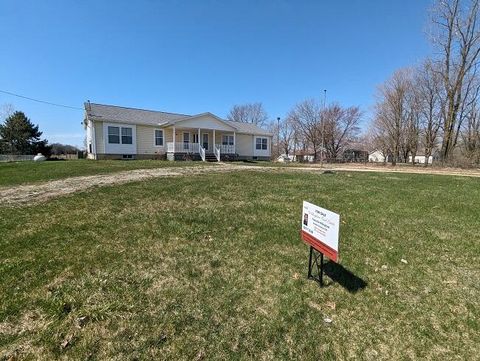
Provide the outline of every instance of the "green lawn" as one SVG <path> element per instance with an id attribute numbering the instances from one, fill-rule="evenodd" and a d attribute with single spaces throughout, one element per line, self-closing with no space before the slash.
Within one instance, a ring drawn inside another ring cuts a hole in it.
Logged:
<path id="1" fill-rule="evenodd" d="M 286 359 L 317 360 L 352 359 L 402 359 L 467 360 L 478 359 L 480 339 L 479 315 L 480 305 L 480 181 L 474 178 L 424 175 L 355 173 L 320 174 L 239 172 L 158 179 L 92 190 L 33 206 L 0 209 L 0 360 L 15 356 L 33 359 L 245 359 Z M 329 265 L 329 272 L 338 282 L 327 277 L 324 289 L 306 279 L 308 247 L 300 241 L 301 202 L 305 199 L 341 214 L 340 268 Z M 351 288 L 363 282 L 366 287 L 358 289 Z"/>
<path id="2" fill-rule="evenodd" d="M 53 180 L 77 176 L 86 176 L 138 169 L 147 169 L 163 167 L 185 166 L 186 165 L 195 166 L 209 164 L 201 162 L 173 162 L 157 160 L 130 160 L 126 161 L 112 160 L 101 160 L 97 161 L 89 160 L 71 160 L 69 161 L 51 161 L 35 163 L 36 162 L 18 162 L 0 163 L 0 186 L 9 186 Z"/>

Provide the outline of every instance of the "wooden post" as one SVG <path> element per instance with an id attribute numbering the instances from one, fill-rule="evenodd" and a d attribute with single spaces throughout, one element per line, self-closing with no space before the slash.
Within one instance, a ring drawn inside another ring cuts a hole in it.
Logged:
<path id="1" fill-rule="evenodd" d="M 173 153 L 175 153 L 175 148 L 176 150 L 175 144 L 176 130 L 174 125 L 173 130 Z"/>
<path id="2" fill-rule="evenodd" d="M 215 149 L 216 145 L 216 141 L 215 143 L 216 133 L 214 128 L 213 130 L 213 145 Z"/>
<path id="3" fill-rule="evenodd" d="M 233 132 L 233 141 L 234 145 L 233 143 L 234 149 L 234 153 L 236 153 L 236 132 Z"/>

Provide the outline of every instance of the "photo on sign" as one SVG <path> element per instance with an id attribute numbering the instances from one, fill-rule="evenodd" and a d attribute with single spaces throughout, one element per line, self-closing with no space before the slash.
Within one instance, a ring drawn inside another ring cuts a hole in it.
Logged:
<path id="1" fill-rule="evenodd" d="M 304 213 L 303 224 L 306 226 L 308 226 L 308 213 Z"/>

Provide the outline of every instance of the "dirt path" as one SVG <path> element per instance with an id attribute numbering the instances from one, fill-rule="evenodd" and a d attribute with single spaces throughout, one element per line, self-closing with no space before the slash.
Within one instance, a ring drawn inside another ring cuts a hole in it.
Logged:
<path id="1" fill-rule="evenodd" d="M 142 169 L 89 176 L 74 177 L 35 184 L 0 188 L 0 205 L 17 205 L 41 202 L 52 198 L 70 194 L 76 192 L 86 190 L 93 187 L 120 184 L 154 178 L 228 172 L 242 170 L 251 170 L 259 172 L 323 172 L 327 170 L 363 172 L 382 172 L 428 174 L 435 174 L 480 177 L 480 170 L 468 171 L 460 170 L 412 168 L 404 168 L 374 167 L 351 165 L 330 165 L 322 167 L 314 166 L 287 167 L 244 165 L 224 163 L 213 166 L 205 167 L 200 166 L 192 167 L 172 167 L 152 169 Z"/>
<path id="2" fill-rule="evenodd" d="M 23 185 L 11 187 L 0 187 L 0 205 L 15 205 L 41 202 L 56 197 L 73 193 L 79 191 L 86 190 L 93 187 L 126 183 L 160 177 L 171 177 L 178 176 L 228 172 L 243 169 L 260 169 L 264 167 L 235 165 L 226 163 L 222 163 L 214 166 L 204 167 L 200 166 L 190 167 L 171 167 L 151 169 L 140 169 L 113 173 L 88 176 L 73 177 L 64 179 L 54 180 L 42 183 Z"/>
<path id="3" fill-rule="evenodd" d="M 459 176 L 476 177 L 480 177 L 480 169 L 441 168 L 435 168 L 419 166 L 411 167 L 413 166 L 402 166 L 402 165 L 394 167 L 390 166 L 355 164 L 327 164 L 322 167 L 318 164 L 301 166 L 291 166 L 283 167 L 283 169 L 287 168 L 305 170 L 326 170 L 360 172 L 369 172 L 392 173 L 422 174 L 441 175 Z"/>

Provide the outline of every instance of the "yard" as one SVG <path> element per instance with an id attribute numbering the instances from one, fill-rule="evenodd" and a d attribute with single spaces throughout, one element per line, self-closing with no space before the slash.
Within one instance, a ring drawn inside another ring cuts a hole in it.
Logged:
<path id="1" fill-rule="evenodd" d="M 475 359 L 479 356 L 480 262 L 480 180 L 476 178 L 432 175 L 340 172 L 333 174 L 287 172 L 280 169 L 268 172 L 244 171 L 157 179 L 92 189 L 32 205 L 0 208 L 0 358 L 136 359 L 327 359 Z M 299 240 L 301 205 L 304 199 L 341 214 L 340 266 L 327 264 L 326 288 L 306 280 L 308 247 Z"/>
<path id="2" fill-rule="evenodd" d="M 96 161 L 88 160 L 71 160 L 69 161 L 51 161 L 35 163 L 30 161 L 22 162 L 10 162 L 0 163 L 0 187 L 5 186 L 10 186 L 27 183 L 35 183 L 77 176 L 87 176 L 101 174 L 108 174 L 116 172 L 140 169 L 151 169 L 189 165 L 190 166 L 198 166 L 203 164 L 200 162 L 172 162 L 160 160 L 133 160 L 129 161 L 107 160 Z"/>

